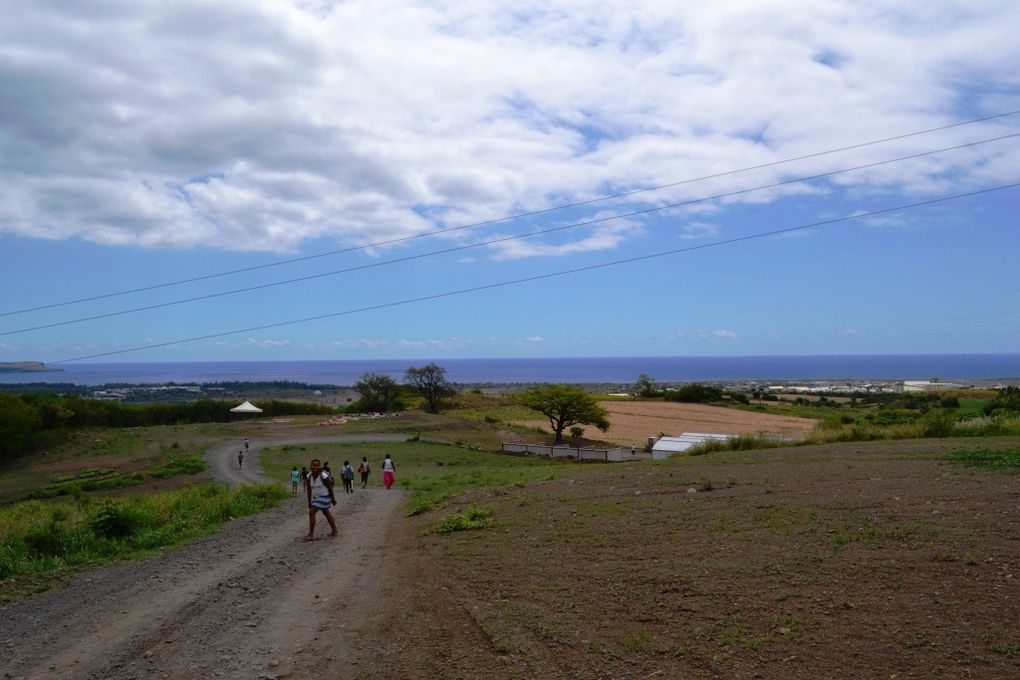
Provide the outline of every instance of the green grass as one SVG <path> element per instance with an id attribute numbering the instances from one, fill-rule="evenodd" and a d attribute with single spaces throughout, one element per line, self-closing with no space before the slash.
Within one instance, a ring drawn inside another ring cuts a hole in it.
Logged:
<path id="1" fill-rule="evenodd" d="M 263 451 L 261 458 L 263 470 L 270 478 L 288 480 L 291 466 L 308 466 L 312 457 L 328 462 L 336 473 L 344 460 L 350 460 L 355 467 L 363 456 L 367 456 L 373 469 L 370 485 L 381 486 L 381 464 L 385 454 L 389 452 L 396 464 L 396 485 L 410 491 L 408 514 L 415 515 L 427 512 L 439 503 L 473 489 L 490 488 L 498 491 L 501 487 L 522 486 L 536 479 L 549 479 L 564 467 L 564 463 L 539 459 L 476 451 L 455 446 L 418 441 L 414 442 L 374 442 L 351 444 L 310 445 L 302 447 L 272 447 Z"/>
<path id="2" fill-rule="evenodd" d="M 178 468 L 181 460 L 201 460 L 206 449 L 215 442 L 241 435 L 239 430 L 228 424 L 204 424 L 200 425 L 163 426 L 125 429 L 85 429 L 77 431 L 60 444 L 42 452 L 0 462 L 0 506 L 33 497 L 55 497 L 79 491 L 105 490 L 133 486 L 145 481 L 201 472 L 193 462 Z M 99 484 L 84 484 L 90 480 L 103 482 Z M 55 485 L 70 483 L 60 490 Z M 119 482 L 112 479 L 115 475 L 121 476 Z"/>
<path id="3" fill-rule="evenodd" d="M 462 531 L 483 529 L 493 526 L 492 509 L 471 506 L 462 513 L 455 513 L 438 523 L 427 528 L 425 533 L 434 533 L 447 534 Z"/>
<path id="4" fill-rule="evenodd" d="M 76 502 L 43 503 L 39 501 L 24 502 L 0 511 L 0 602 L 9 601 L 44 589 L 74 573 L 120 560 L 139 557 L 208 533 L 230 519 L 256 513 L 277 505 L 290 495 L 281 486 L 272 484 L 246 486 L 232 490 L 218 484 L 207 484 L 141 497 L 96 501 L 80 495 Z"/>
<path id="5" fill-rule="evenodd" d="M 137 485 L 152 479 L 163 479 L 200 473 L 206 469 L 204 459 L 199 456 L 176 456 L 171 458 L 158 468 L 147 470 L 138 470 L 125 474 L 117 474 L 115 468 L 90 468 L 76 475 L 61 475 L 52 482 L 31 491 L 24 496 L 23 500 L 50 498 L 69 495 L 74 496 L 83 492 L 102 490 L 107 491 Z"/>
<path id="6" fill-rule="evenodd" d="M 969 467 L 978 467 L 1015 472 L 1020 472 L 1020 449 L 1011 449 L 995 451 L 984 449 L 961 451 L 951 453 L 951 458 Z"/>

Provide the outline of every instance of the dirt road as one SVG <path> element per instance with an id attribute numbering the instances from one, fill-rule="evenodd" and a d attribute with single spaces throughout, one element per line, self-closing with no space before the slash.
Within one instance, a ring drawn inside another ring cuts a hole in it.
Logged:
<path id="1" fill-rule="evenodd" d="M 400 601 L 400 580 L 395 578 L 393 532 L 400 532 L 402 493 L 373 488 L 348 495 L 339 493 L 336 511 L 341 537 L 303 543 L 308 518 L 302 498 L 260 515 L 236 520 L 225 530 L 165 555 L 80 575 L 59 590 L 0 609 L 0 673 L 6 678 L 126 679 L 131 678 L 373 678 L 394 677 L 383 631 L 398 614 L 393 603 Z M 231 483 L 259 480 L 257 445 L 238 470 L 236 443 L 214 446 L 205 456 L 215 477 Z M 379 440 L 371 435 L 303 438 L 259 443 L 265 444 Z M 317 533 L 324 538 L 329 529 L 320 521 Z"/>

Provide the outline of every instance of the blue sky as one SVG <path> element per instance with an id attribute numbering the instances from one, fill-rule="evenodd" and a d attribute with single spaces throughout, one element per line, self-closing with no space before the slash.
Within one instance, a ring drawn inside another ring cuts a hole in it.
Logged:
<path id="1" fill-rule="evenodd" d="M 1020 137 L 984 141 L 1020 132 L 1020 114 L 514 220 L 381 245 L 373 244 L 644 188 L 689 180 L 1020 109 L 1019 4 L 1010 1 L 869 3 L 840 1 L 691 3 L 625 2 L 245 2 L 10 4 L 0 35 L 0 314 L 348 248 L 341 254 L 97 301 L 0 316 L 0 361 L 67 359 L 114 352 L 96 361 L 1005 352 L 1020 349 L 1020 189 L 1015 188 L 718 247 L 713 243 L 1020 182 Z M 535 232 L 979 141 L 954 151 L 543 234 Z M 358 271 L 118 316 L 33 330 L 24 329 L 367 265 Z M 687 248 L 688 252 L 409 304 L 389 304 Z M 334 313 L 332 318 L 222 335 L 226 332 Z M 442 254 L 438 251 L 524 234 L 532 236 Z"/>

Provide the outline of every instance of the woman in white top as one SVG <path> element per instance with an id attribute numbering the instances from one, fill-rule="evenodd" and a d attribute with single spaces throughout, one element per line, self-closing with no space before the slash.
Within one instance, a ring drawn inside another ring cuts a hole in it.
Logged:
<path id="1" fill-rule="evenodd" d="M 306 484 L 306 492 L 308 501 L 309 517 L 309 533 L 302 539 L 308 541 L 315 540 L 316 512 L 321 511 L 326 518 L 331 528 L 330 538 L 338 537 L 338 531 L 336 523 L 330 511 L 331 506 L 335 506 L 337 502 L 333 492 L 333 481 L 330 475 L 322 469 L 321 462 L 317 459 L 313 459 L 310 464 L 310 470 Z"/>
<path id="2" fill-rule="evenodd" d="M 394 483 L 395 479 L 395 465 L 389 454 L 386 454 L 383 463 L 383 482 L 386 488 L 390 489 Z"/>

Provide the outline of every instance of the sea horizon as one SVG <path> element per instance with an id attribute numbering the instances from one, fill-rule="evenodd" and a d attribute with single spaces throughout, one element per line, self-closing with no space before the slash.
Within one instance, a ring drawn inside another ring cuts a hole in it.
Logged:
<path id="1" fill-rule="evenodd" d="M 0 373 L 0 384 L 43 383 L 71 383 L 88 386 L 115 383 L 137 384 L 294 381 L 305 383 L 350 386 L 366 373 L 379 373 L 401 381 L 406 369 L 433 362 L 445 368 L 448 381 L 461 384 L 505 384 L 547 382 L 582 384 L 587 383 L 631 384 L 643 373 L 660 382 L 717 381 L 886 380 L 937 379 L 956 382 L 1010 380 L 1020 379 L 1020 353 L 1009 354 L 766 355 L 730 356 L 589 357 L 545 357 L 244 361 L 82 363 L 51 367 L 60 371 Z"/>

